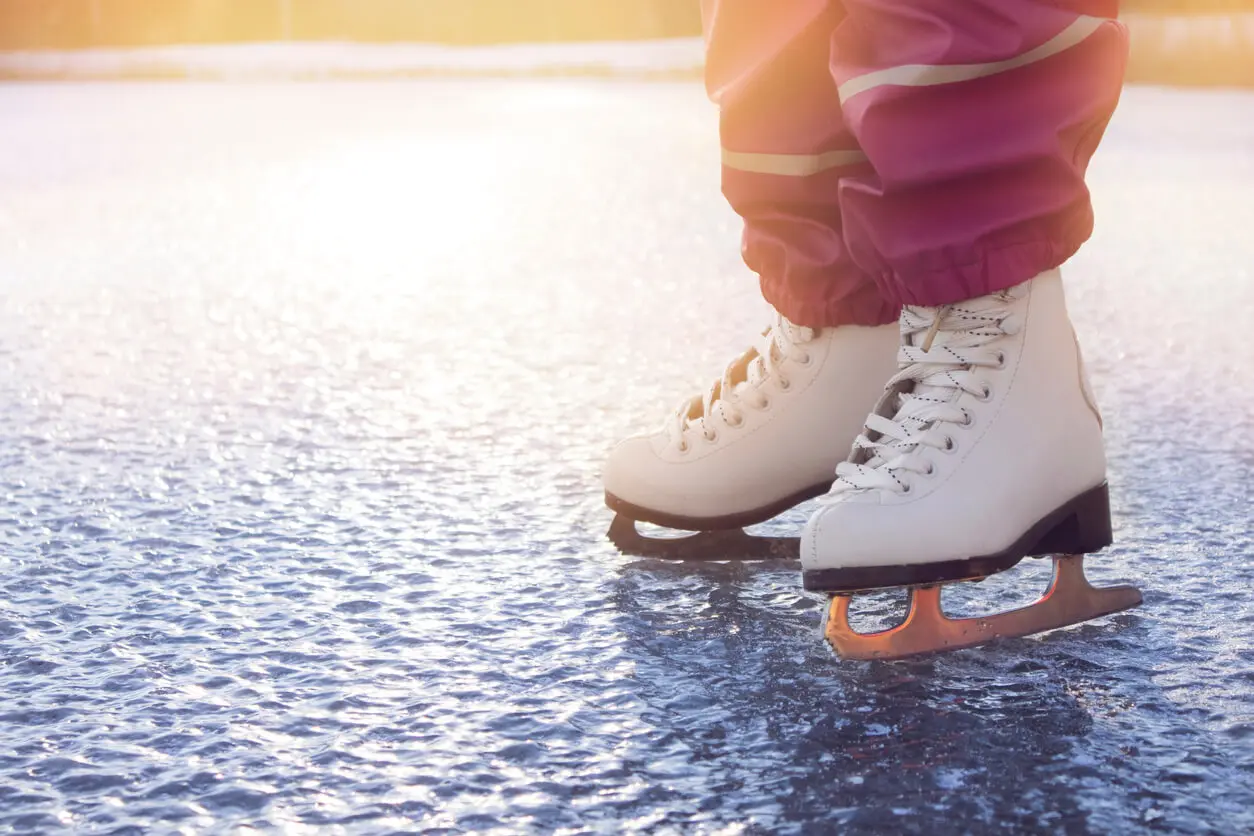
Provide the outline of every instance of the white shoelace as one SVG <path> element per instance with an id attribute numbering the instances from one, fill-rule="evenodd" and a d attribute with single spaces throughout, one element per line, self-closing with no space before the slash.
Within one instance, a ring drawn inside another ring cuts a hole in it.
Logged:
<path id="1" fill-rule="evenodd" d="M 704 393 L 685 400 L 679 405 L 667 425 L 668 438 L 682 451 L 688 449 L 685 432 L 698 428 L 708 441 L 717 439 L 717 431 L 710 421 L 717 413 L 729 427 L 739 427 L 744 421 L 743 405 L 756 409 L 769 408 L 769 399 L 760 390 L 763 383 L 773 378 L 782 389 L 788 389 L 791 383 L 779 368 L 785 359 L 794 359 L 802 363 L 809 363 L 809 356 L 803 346 L 815 338 L 814 329 L 795 325 L 777 313 L 775 320 L 763 333 L 758 345 L 750 348 L 727 365 L 723 373 Z"/>
<path id="2" fill-rule="evenodd" d="M 901 321 L 903 344 L 898 353 L 899 371 L 888 381 L 886 394 L 854 443 L 851 461 L 839 463 L 829 497 L 858 490 L 883 490 L 901 494 L 910 492 L 907 473 L 931 474 L 933 466 L 923 454 L 928 448 L 951 451 L 955 443 L 945 424 L 969 425 L 971 414 L 954 402 L 965 392 L 986 400 L 991 394 L 987 381 L 977 372 L 981 367 L 1002 368 L 1006 355 L 989 344 L 1018 331 L 1021 326 L 1010 305 L 1024 293 L 1021 287 L 940 308 L 905 306 Z"/>

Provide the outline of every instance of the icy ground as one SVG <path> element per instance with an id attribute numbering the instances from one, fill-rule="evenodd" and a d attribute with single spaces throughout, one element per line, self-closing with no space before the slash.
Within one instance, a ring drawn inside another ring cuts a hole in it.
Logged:
<path id="1" fill-rule="evenodd" d="M 799 591 L 796 565 L 673 565 L 621 557 L 605 542 L 598 465 L 614 438 L 651 423 L 746 343 L 765 319 L 753 282 L 737 261 L 737 225 L 719 197 L 715 118 L 696 84 L 544 81 L 239 84 L 0 85 L 0 831 L 124 833 L 313 827 L 321 831 L 677 832 L 1014 833 L 1248 832 L 1254 825 L 1254 569 L 1250 518 L 1254 471 L 1254 94 L 1130 89 L 1092 172 L 1100 233 L 1069 269 L 1071 304 L 1107 416 L 1118 544 L 1092 563 L 1097 579 L 1143 584 L 1144 608 L 1070 630 L 909 663 L 838 663 L 817 635 L 822 601 Z M 1043 585 L 1045 567 L 1034 563 L 955 596 L 966 612 L 1027 599 Z M 883 620 L 896 598 L 870 600 L 868 620 Z"/>

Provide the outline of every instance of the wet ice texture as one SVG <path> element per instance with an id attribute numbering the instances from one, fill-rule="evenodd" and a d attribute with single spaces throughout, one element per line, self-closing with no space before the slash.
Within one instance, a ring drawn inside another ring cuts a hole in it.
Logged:
<path id="1" fill-rule="evenodd" d="M 597 469 L 608 446 L 710 378 L 765 320 L 753 281 L 738 264 L 736 221 L 720 202 L 714 117 L 696 86 L 549 82 L 264 85 L 132 84 L 0 87 L 0 830 L 26 831 L 313 826 L 359 831 L 799 830 L 818 821 L 854 832 L 1237 832 L 1254 827 L 1254 564 L 1251 547 L 1254 281 L 1254 96 L 1130 89 L 1093 168 L 1100 232 L 1069 270 L 1071 305 L 1107 418 L 1118 542 L 1092 569 L 1098 581 L 1137 580 L 1147 593 L 1143 609 L 1041 637 L 906 664 L 839 664 L 819 642 L 820 600 L 799 592 L 796 565 L 670 565 L 621 557 L 606 543 Z M 1026 599 L 1045 579 L 1037 563 L 956 596 L 965 610 Z M 869 600 L 869 620 L 883 619 L 894 597 Z"/>

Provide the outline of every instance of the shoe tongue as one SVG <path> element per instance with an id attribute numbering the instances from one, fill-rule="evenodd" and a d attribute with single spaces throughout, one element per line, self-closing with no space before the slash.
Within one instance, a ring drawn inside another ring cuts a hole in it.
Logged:
<path id="1" fill-rule="evenodd" d="M 744 386 L 755 387 L 761 384 L 767 377 L 766 367 L 759 350 L 752 347 L 730 367 L 730 375 L 728 379 L 732 386 L 733 391 L 740 391 Z M 794 325 L 781 315 L 777 317 L 776 322 L 763 332 L 763 336 L 772 337 L 769 342 L 769 350 L 772 354 L 772 360 L 777 363 L 784 359 L 773 336 L 775 331 L 784 331 L 792 344 L 799 345 L 813 340 L 815 333 L 812 329 Z"/>
<path id="2" fill-rule="evenodd" d="M 943 367 L 938 365 L 935 374 L 928 375 L 934 382 L 928 382 L 917 380 L 907 383 L 903 391 L 911 396 L 904 399 L 895 418 L 907 417 L 919 411 L 929 404 L 950 401 L 958 397 L 961 391 L 949 383 L 944 375 Z M 962 338 L 961 332 L 943 330 L 944 309 L 931 309 L 928 313 L 934 328 L 914 332 L 905 340 L 910 347 L 921 349 L 927 348 L 930 356 L 941 356 L 941 352 L 937 350 L 952 342 L 959 342 Z"/>
<path id="3" fill-rule="evenodd" d="M 926 429 L 928 422 L 916 416 L 931 404 L 956 400 L 963 392 L 959 388 L 941 383 L 929 383 L 915 381 L 908 384 L 900 384 L 899 394 L 891 403 L 886 416 L 903 425 L 912 432 L 920 432 Z M 958 333 L 938 329 L 932 338 L 930 349 L 945 345 L 947 341 L 961 337 Z M 908 339 L 908 345 L 921 349 L 927 341 L 928 330 L 912 334 Z M 868 467 L 876 468 L 888 463 L 888 459 L 878 452 L 862 463 Z M 889 452 L 889 458 L 895 457 Z"/>
<path id="4" fill-rule="evenodd" d="M 728 366 L 725 379 L 733 391 L 752 379 L 755 383 L 761 378 L 763 365 L 757 348 L 750 348 Z"/>
<path id="5" fill-rule="evenodd" d="M 758 348 L 752 346 L 729 364 L 720 380 L 716 381 L 712 389 L 711 405 L 726 395 L 726 390 L 737 393 L 748 388 L 755 388 L 767 378 L 766 366 Z M 784 330 L 792 344 L 802 344 L 812 341 L 817 333 L 813 329 L 795 325 L 781 315 L 777 315 L 774 323 L 762 332 L 763 337 L 769 337 L 768 348 L 774 361 L 778 363 L 783 359 L 774 336 L 775 331 Z M 691 427 L 704 418 L 702 398 L 698 396 L 691 401 L 686 419 Z"/>
<path id="6" fill-rule="evenodd" d="M 908 391 L 912 397 L 906 398 L 896 418 L 912 415 L 930 404 L 955 400 L 961 395 L 961 390 L 944 382 L 945 378 L 939 367 L 935 379 L 943 382 L 931 383 L 916 380 Z M 931 335 L 930 352 L 951 342 L 958 342 L 961 338 L 960 332 L 938 329 Z M 911 346 L 921 348 L 928 343 L 929 331 L 921 331 L 911 335 L 909 342 Z M 944 315 L 938 312 L 934 316 Z"/>

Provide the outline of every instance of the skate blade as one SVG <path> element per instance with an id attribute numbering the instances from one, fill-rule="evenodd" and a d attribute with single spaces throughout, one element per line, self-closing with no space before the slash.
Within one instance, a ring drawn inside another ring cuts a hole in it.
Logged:
<path id="1" fill-rule="evenodd" d="M 764 537 L 751 535 L 740 529 L 696 532 L 682 536 L 659 538 L 640 534 L 633 519 L 616 513 L 608 532 L 608 539 L 625 555 L 677 561 L 739 561 L 762 560 L 799 560 L 799 537 Z"/>
<path id="2" fill-rule="evenodd" d="M 1053 580 L 1047 592 L 1036 602 L 1026 607 L 987 616 L 951 619 L 944 615 L 941 605 L 941 586 L 911 587 L 908 614 L 901 624 L 887 630 L 871 633 L 857 633 L 849 623 L 850 595 L 840 595 L 833 598 L 828 611 L 824 631 L 826 639 L 841 658 L 891 660 L 922 654 L 972 647 L 1000 638 L 1021 637 L 1078 623 L 1138 606 L 1143 601 L 1140 591 L 1133 586 L 1093 587 L 1084 575 L 1083 555 L 1055 555 Z"/>

